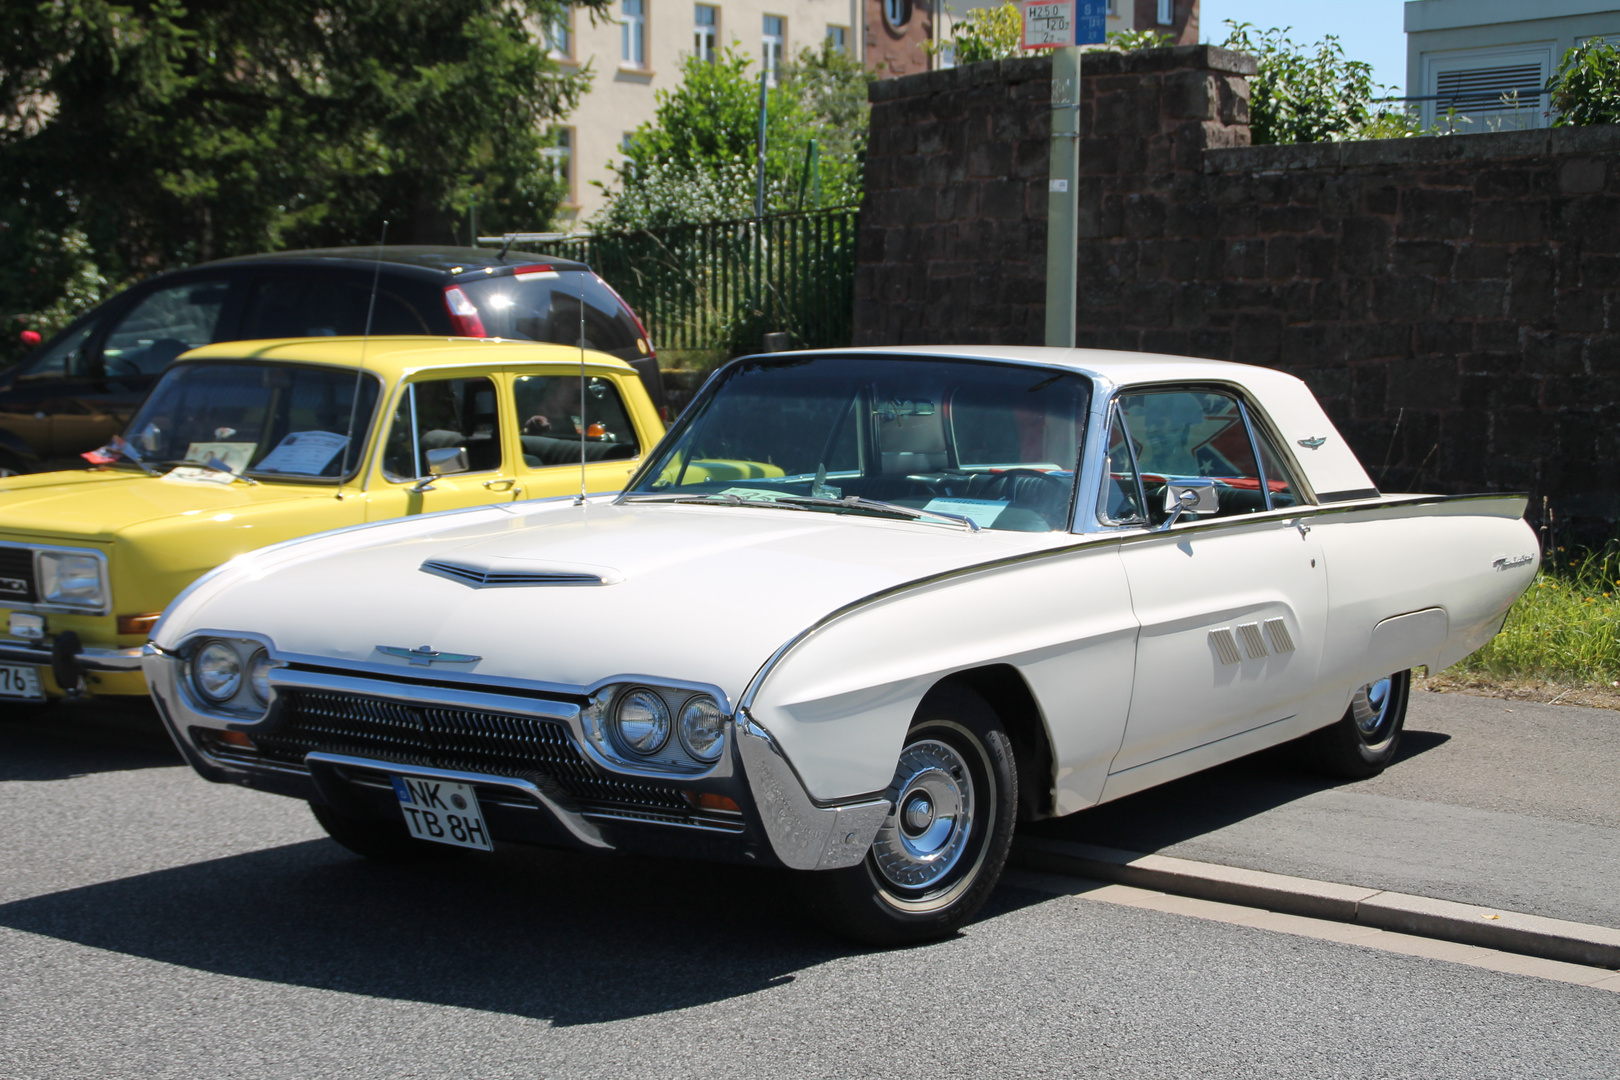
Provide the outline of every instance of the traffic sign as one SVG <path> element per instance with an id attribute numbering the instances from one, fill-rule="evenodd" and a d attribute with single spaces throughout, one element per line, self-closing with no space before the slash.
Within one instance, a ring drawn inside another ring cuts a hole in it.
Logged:
<path id="1" fill-rule="evenodd" d="M 1027 0 L 1021 5 L 1023 16 L 1023 36 L 1022 47 L 1026 50 L 1044 49 L 1078 45 L 1103 43 L 1106 35 L 1106 0 Z"/>

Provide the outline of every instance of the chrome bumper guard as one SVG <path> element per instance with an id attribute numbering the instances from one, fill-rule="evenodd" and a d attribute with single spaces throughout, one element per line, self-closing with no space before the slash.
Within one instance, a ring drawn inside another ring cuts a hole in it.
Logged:
<path id="1" fill-rule="evenodd" d="M 149 688 L 172 737 L 190 764 L 205 778 L 343 805 L 345 788 L 357 773 L 406 773 L 498 790 L 505 796 L 536 807 L 552 818 L 577 847 L 614 850 L 616 827 L 637 824 L 689 834 L 710 831 L 670 822 L 641 820 L 632 812 L 621 815 L 564 806 L 540 785 L 524 778 L 456 769 L 432 768 L 369 757 L 310 751 L 301 766 L 211 753 L 195 741 L 190 729 L 240 732 L 252 737 L 256 724 L 200 711 L 180 683 L 183 666 L 179 658 L 150 645 L 145 650 L 144 669 Z M 733 795 L 754 818 L 779 863 L 794 869 L 831 869 L 859 864 L 892 806 L 888 799 L 869 799 L 833 806 L 820 806 L 809 796 L 787 756 L 767 732 L 740 709 L 732 726 L 732 750 L 713 770 L 696 777 L 668 773 L 657 778 L 663 783 Z M 276 689 L 316 688 L 373 694 L 419 705 L 477 706 L 499 713 L 528 716 L 565 725 L 579 748 L 587 746 L 577 707 L 565 702 L 280 668 L 271 678 Z M 617 774 L 611 764 L 589 757 L 609 777 Z M 650 775 L 642 770 L 623 779 L 646 782 Z M 274 709 L 263 723 L 273 729 Z"/>

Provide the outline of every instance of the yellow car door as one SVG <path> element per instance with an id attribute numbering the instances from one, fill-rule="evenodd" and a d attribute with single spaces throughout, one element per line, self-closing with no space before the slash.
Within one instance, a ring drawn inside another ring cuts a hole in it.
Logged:
<path id="1" fill-rule="evenodd" d="M 509 380 L 500 373 L 450 370 L 423 372 L 406 381 L 397 392 L 367 492 L 367 521 L 373 521 L 512 500 L 526 494 L 512 467 L 520 459 L 506 415 L 511 412 Z M 451 457 L 451 461 L 435 463 L 436 458 Z"/>

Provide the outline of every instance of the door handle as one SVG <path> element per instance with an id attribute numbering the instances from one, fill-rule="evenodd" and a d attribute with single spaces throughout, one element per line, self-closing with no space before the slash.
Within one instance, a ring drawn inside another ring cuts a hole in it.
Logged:
<path id="1" fill-rule="evenodd" d="M 1294 524 L 1299 531 L 1302 539 L 1306 537 L 1311 530 L 1311 526 L 1307 525 L 1302 521 L 1296 521 Z"/>
<path id="2" fill-rule="evenodd" d="M 504 491 L 513 490 L 516 481 L 512 479 L 492 479 L 483 482 L 483 487 L 489 490 L 498 491 Z"/>

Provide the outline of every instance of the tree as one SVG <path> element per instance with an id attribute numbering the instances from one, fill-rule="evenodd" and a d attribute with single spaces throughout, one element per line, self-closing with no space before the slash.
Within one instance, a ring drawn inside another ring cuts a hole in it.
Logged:
<path id="1" fill-rule="evenodd" d="M 957 64 L 962 65 L 980 62 L 1015 58 L 1020 55 L 1022 44 L 1022 14 L 1017 4 L 1010 1 L 996 8 L 972 8 L 952 24 L 949 47 Z M 945 42 L 931 41 L 922 46 L 929 55 L 938 55 L 947 49 Z"/>
<path id="2" fill-rule="evenodd" d="M 611 167 L 617 179 L 604 208 L 591 223 L 596 232 L 616 232 L 753 216 L 757 178 L 759 79 L 748 56 L 728 48 L 711 62 L 695 56 L 683 57 L 681 82 L 671 90 L 658 92 L 655 118 L 635 131 L 623 161 Z M 766 207 L 769 212 L 852 204 L 859 201 L 868 112 L 866 88 L 870 78 L 857 61 L 827 42 L 819 50 L 805 49 L 779 72 L 775 85 L 767 91 Z M 806 169 L 810 140 L 816 141 L 818 198 Z"/>
<path id="3" fill-rule="evenodd" d="M 1384 96 L 1389 89 L 1373 81 L 1371 64 L 1347 58 L 1335 35 L 1328 35 L 1314 46 L 1300 46 L 1287 37 L 1287 28 L 1260 31 L 1248 22 L 1226 21 L 1231 30 L 1223 47 L 1252 54 L 1258 62 L 1258 73 L 1251 80 L 1250 120 L 1253 144 L 1302 143 L 1362 137 L 1362 128 L 1380 122 L 1386 129 L 1392 122 L 1407 134 L 1405 116 L 1376 108 L 1373 98 Z"/>
<path id="4" fill-rule="evenodd" d="M 1567 51 L 1547 85 L 1556 115 L 1553 126 L 1569 126 L 1620 123 L 1620 48 L 1600 38 L 1594 38 Z"/>
<path id="5" fill-rule="evenodd" d="M 0 315 L 41 312 L 63 297 L 68 280 L 97 276 L 116 283 L 208 258 L 287 247 L 372 242 L 388 219 L 390 242 L 446 242 L 458 236 L 470 195 L 477 191 L 480 221 L 492 228 L 545 226 L 563 194 L 544 155 L 547 123 L 568 113 L 588 84 L 590 73 L 564 74 L 547 57 L 532 28 L 565 10 L 565 0 L 186 0 L 21 0 L 0 7 Z M 88 242 L 76 255 L 63 245 L 75 234 Z M 609 0 L 578 0 L 586 9 L 605 11 Z"/>

